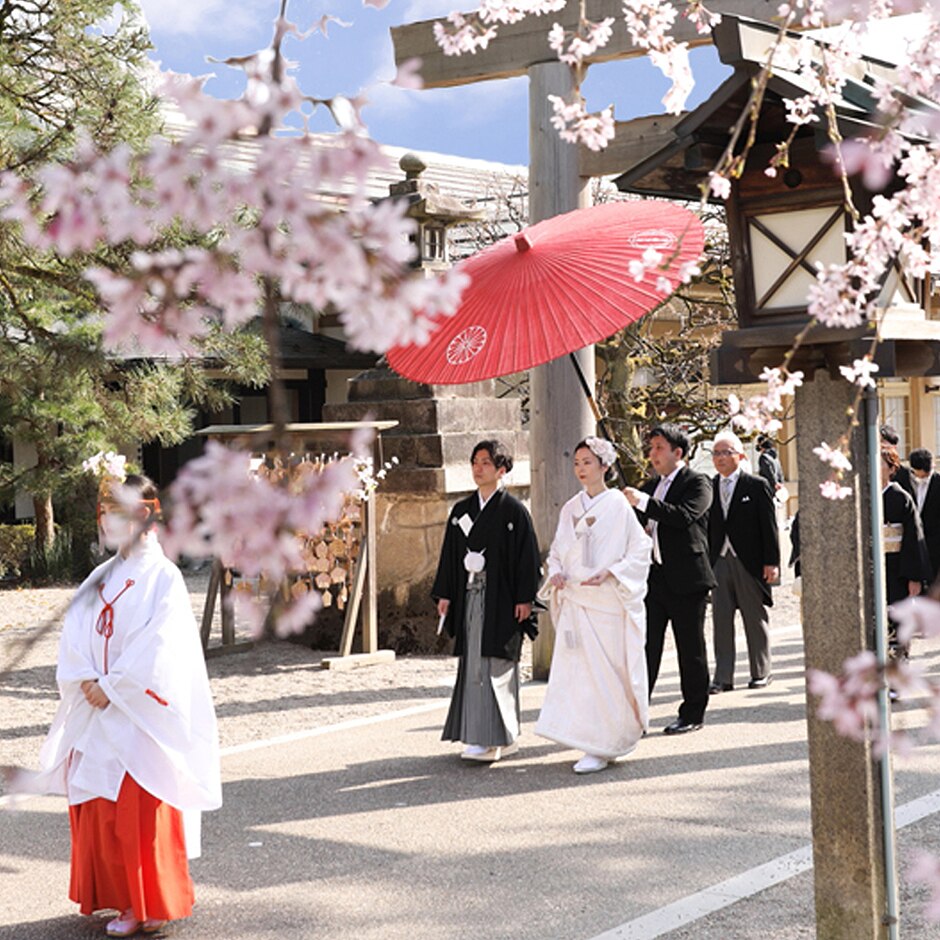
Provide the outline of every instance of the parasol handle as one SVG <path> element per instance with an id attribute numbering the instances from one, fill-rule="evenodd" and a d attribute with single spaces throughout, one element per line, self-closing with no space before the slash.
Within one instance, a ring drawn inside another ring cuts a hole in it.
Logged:
<path id="1" fill-rule="evenodd" d="M 571 351 L 569 358 L 574 366 L 577 376 L 599 428 L 604 438 L 614 445 L 616 454 L 616 446 L 609 431 L 606 420 L 602 415 L 575 353 Z M 614 465 L 623 485 L 627 485 L 627 480 L 619 460 L 619 455 L 614 460 Z"/>

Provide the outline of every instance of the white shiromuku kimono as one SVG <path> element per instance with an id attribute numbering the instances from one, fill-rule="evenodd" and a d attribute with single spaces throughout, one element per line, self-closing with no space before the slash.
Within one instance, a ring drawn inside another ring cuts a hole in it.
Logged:
<path id="1" fill-rule="evenodd" d="M 63 623 L 57 672 L 61 702 L 40 753 L 41 773 L 23 781 L 25 791 L 66 794 L 71 805 L 100 797 L 116 802 L 125 773 L 156 798 L 184 812 L 188 856 L 199 855 L 199 813 L 222 805 L 217 725 L 199 635 L 181 572 L 165 556 L 153 531 L 123 559 L 119 554 L 94 570 L 79 589 Z M 79 686 L 86 679 L 96 679 L 111 703 L 102 710 L 88 704 Z"/>
<path id="2" fill-rule="evenodd" d="M 609 761 L 632 751 L 648 725 L 648 684 L 645 652 L 646 622 L 644 606 L 652 543 L 621 491 L 610 488 L 592 499 L 583 491 L 563 505 L 548 560 L 548 578 L 560 573 L 568 580 L 560 590 L 545 581 L 539 597 L 548 602 L 556 634 L 548 688 L 535 730 L 538 735 Z M 584 586 L 581 582 L 605 570 L 612 575 L 598 586 Z"/>

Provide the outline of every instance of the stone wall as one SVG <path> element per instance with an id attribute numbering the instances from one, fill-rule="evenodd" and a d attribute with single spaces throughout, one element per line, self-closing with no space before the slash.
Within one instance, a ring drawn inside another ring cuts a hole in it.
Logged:
<path id="1" fill-rule="evenodd" d="M 401 653 L 439 651 L 447 647 L 447 639 L 435 637 L 437 618 L 430 595 L 447 516 L 454 502 L 474 490 L 469 462 L 472 448 L 481 438 L 501 439 L 514 455 L 515 466 L 506 481 L 515 496 L 527 501 L 529 481 L 528 434 L 522 430 L 520 400 L 496 397 L 492 381 L 465 386 L 426 386 L 403 380 L 384 368 L 360 374 L 350 382 L 349 402 L 324 407 L 324 421 L 398 420 L 399 426 L 382 434 L 383 459 L 399 461 L 389 471 L 376 496 L 380 646 L 392 648 Z"/>

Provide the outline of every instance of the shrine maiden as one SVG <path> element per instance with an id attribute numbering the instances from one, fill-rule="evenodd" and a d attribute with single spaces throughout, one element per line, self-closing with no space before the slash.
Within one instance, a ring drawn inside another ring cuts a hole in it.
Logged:
<path id="1" fill-rule="evenodd" d="M 608 441 L 591 437 L 576 445 L 573 470 L 583 489 L 563 506 L 548 560 L 548 578 L 539 596 L 548 601 L 556 633 L 548 687 L 535 731 L 542 736 L 585 753 L 574 766 L 575 773 L 590 773 L 605 769 L 610 761 L 632 752 L 648 724 L 648 685 L 645 653 L 646 625 L 644 601 L 651 558 L 651 543 L 622 492 L 605 487 L 605 473 L 615 460 L 614 448 Z"/>
<path id="2" fill-rule="evenodd" d="M 516 749 L 520 726 L 518 662 L 522 645 L 522 634 L 536 635 L 530 618 L 539 580 L 539 551 L 531 519 L 524 506 L 500 487 L 503 476 L 512 468 L 512 458 L 498 440 L 478 442 L 471 455 L 471 467 L 477 491 L 455 505 L 449 516 L 432 594 L 437 600 L 441 623 L 456 640 L 454 653 L 459 657 L 457 679 L 442 738 L 467 744 L 461 758 L 492 763 Z"/>
<path id="3" fill-rule="evenodd" d="M 193 887 L 186 860 L 199 854 L 199 812 L 222 805 L 217 727 L 200 640 L 182 575 L 164 554 L 151 526 L 159 509 L 155 486 L 144 477 L 128 476 L 116 501 L 117 484 L 103 493 L 100 521 L 104 542 L 118 554 L 94 570 L 79 589 L 65 617 L 57 669 L 61 703 L 40 754 L 42 773 L 19 776 L 19 788 L 68 796 L 72 840 L 70 896 L 85 914 L 108 908 L 122 912 L 106 925 L 109 937 L 159 931 L 166 921 L 187 917 L 192 911 Z"/>

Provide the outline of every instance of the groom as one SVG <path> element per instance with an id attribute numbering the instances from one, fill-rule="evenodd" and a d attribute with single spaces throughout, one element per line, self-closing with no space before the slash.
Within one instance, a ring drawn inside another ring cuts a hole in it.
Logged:
<path id="1" fill-rule="evenodd" d="M 457 680 L 441 739 L 466 743 L 461 758 L 492 763 L 516 751 L 520 729 L 519 662 L 524 632 L 534 638 L 535 630 L 530 618 L 539 580 L 539 551 L 531 518 L 523 505 L 501 487 L 503 476 L 513 468 L 512 456 L 498 440 L 482 440 L 473 448 L 470 465 L 477 491 L 455 504 L 449 515 L 437 573 L 432 590 L 442 625 L 455 640 L 454 652 L 459 658 Z"/>
<path id="2" fill-rule="evenodd" d="M 702 727 L 709 696 L 709 676 L 704 633 L 705 610 L 709 593 L 716 583 L 709 560 L 708 515 L 712 500 L 712 484 L 705 475 L 691 470 L 686 462 L 690 446 L 689 437 L 677 426 L 663 423 L 650 432 L 648 458 L 656 475 L 639 489 L 628 487 L 623 491 L 653 540 L 653 561 L 650 570 L 646 599 L 647 631 L 646 653 L 650 696 L 660 668 L 667 623 L 671 623 L 678 656 L 682 698 L 677 718 L 663 729 L 666 734 L 680 734 L 698 730 Z"/>

